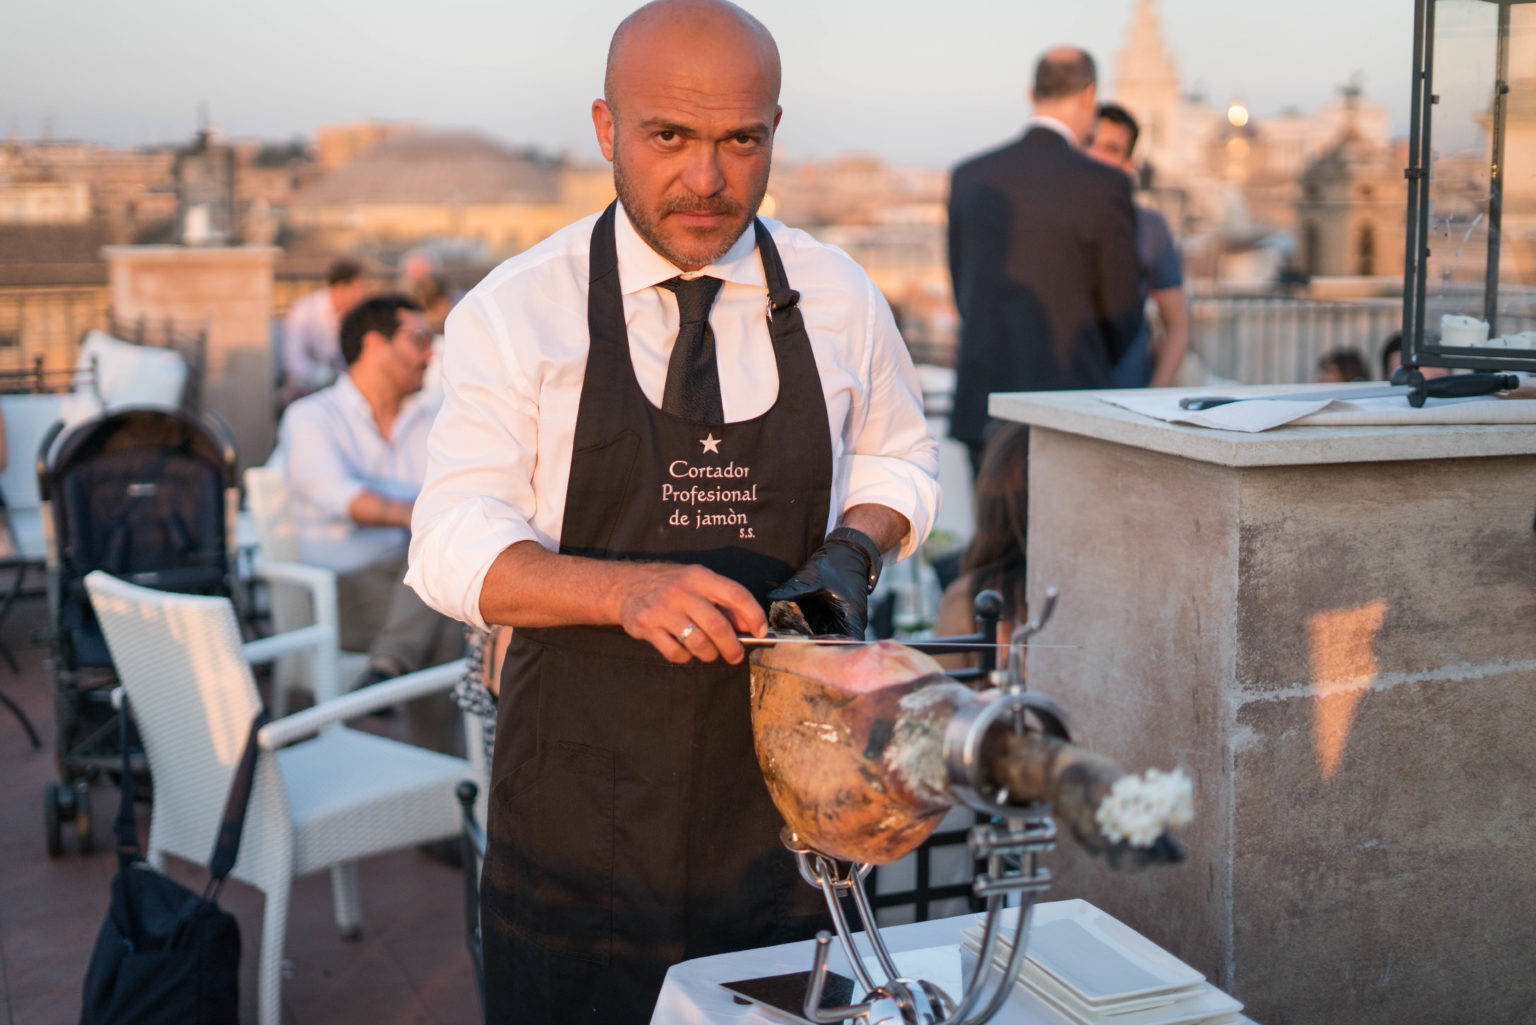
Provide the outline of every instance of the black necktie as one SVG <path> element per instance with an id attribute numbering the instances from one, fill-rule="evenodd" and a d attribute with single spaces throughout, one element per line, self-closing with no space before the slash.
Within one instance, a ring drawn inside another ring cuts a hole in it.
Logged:
<path id="1" fill-rule="evenodd" d="M 675 292 L 680 316 L 679 332 L 669 362 L 662 407 L 665 412 L 701 423 L 723 424 L 723 411 L 716 362 L 715 339 L 708 322 L 709 311 L 723 282 L 719 279 L 705 276 L 687 280 L 677 276 L 657 286 Z"/>

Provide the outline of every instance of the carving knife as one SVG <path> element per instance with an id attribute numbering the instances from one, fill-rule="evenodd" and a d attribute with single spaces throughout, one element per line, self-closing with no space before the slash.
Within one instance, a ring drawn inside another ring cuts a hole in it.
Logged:
<path id="1" fill-rule="evenodd" d="M 1240 401 L 1313 401 L 1402 396 L 1412 398 L 1416 392 L 1423 397 L 1436 398 L 1472 397 L 1517 390 L 1521 379 L 1515 374 L 1493 373 L 1475 373 L 1425 379 L 1421 388 L 1412 384 L 1394 385 L 1386 384 L 1352 389 L 1289 393 L 1236 397 L 1209 395 L 1183 397 L 1178 401 L 1181 409 L 1196 411 Z"/>
<path id="2" fill-rule="evenodd" d="M 843 646 L 868 646 L 879 642 L 849 638 L 829 638 L 794 635 L 760 637 L 748 636 L 738 636 L 738 640 L 746 647 L 779 645 L 784 644 L 801 644 Z M 917 649 L 936 648 L 953 648 L 973 651 L 988 646 L 1006 649 L 1011 645 L 1005 643 L 929 640 L 915 639 L 895 639 L 900 643 Z M 1077 648 L 1079 645 L 1026 643 L 1024 647 L 1051 648 Z"/>

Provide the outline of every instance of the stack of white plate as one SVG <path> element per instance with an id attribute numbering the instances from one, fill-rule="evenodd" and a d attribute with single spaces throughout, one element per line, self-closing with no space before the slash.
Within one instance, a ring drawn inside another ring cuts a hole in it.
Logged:
<path id="1" fill-rule="evenodd" d="M 1227 1025 L 1242 1022 L 1241 1003 L 1206 982 L 1203 975 L 1124 924 L 1085 901 L 1076 899 L 1036 905 L 1018 985 L 1078 1025 Z M 980 919 L 961 934 L 966 975 L 980 953 L 983 929 Z M 1007 963 L 1017 911 L 1008 911 L 993 958 L 1000 967 Z"/>

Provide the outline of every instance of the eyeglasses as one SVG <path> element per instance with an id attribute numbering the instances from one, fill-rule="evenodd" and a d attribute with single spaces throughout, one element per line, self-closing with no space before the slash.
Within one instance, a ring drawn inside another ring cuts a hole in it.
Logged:
<path id="1" fill-rule="evenodd" d="M 411 341 L 417 349 L 425 351 L 431 348 L 435 340 L 435 336 L 429 331 L 424 329 L 410 330 L 406 328 L 402 328 L 397 331 L 395 338 L 405 337 Z"/>

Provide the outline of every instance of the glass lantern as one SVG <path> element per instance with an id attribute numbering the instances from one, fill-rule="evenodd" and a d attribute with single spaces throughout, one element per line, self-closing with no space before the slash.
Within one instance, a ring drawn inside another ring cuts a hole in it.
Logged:
<path id="1" fill-rule="evenodd" d="M 1536 0 L 1416 0 L 1408 187 L 1407 246 L 1404 289 L 1404 364 L 1492 371 L 1536 371 Z"/>

